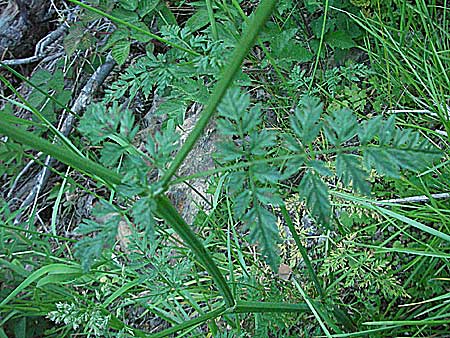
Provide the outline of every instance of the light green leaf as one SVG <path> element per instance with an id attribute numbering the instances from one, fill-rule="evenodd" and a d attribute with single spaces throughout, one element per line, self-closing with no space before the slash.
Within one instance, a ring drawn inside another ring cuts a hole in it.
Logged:
<path id="1" fill-rule="evenodd" d="M 130 51 L 130 41 L 128 40 L 120 40 L 116 42 L 112 48 L 112 55 L 114 59 L 119 65 L 123 65 L 129 55 Z"/>

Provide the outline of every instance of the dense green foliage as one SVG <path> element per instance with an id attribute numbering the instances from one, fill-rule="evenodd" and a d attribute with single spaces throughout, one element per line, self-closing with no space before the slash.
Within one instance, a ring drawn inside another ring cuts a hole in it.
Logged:
<path id="1" fill-rule="evenodd" d="M 44 202 L 53 207 L 52 216 L 42 217 L 35 204 L 25 220 L 15 221 L 20 212 L 5 192 L 0 198 L 0 337 L 70 336 L 75 333 L 88 336 L 151 337 L 177 336 L 262 337 L 443 336 L 449 331 L 449 202 L 431 194 L 449 192 L 449 102 L 450 36 L 447 3 L 403 0 L 379 1 L 330 0 L 320 1 L 267 0 L 143 1 L 102 0 L 83 2 L 69 0 L 67 6 L 78 6 L 77 22 L 73 23 L 63 42 L 68 57 L 78 60 L 80 50 L 91 64 L 102 63 L 109 52 L 120 70 L 108 79 L 106 89 L 77 117 L 76 130 L 67 138 L 56 129 L 58 116 L 75 97 L 64 85 L 78 69 L 76 63 L 59 61 L 54 71 L 40 70 L 27 79 L 4 65 L 0 78 L 9 91 L 0 114 L 0 174 L 7 191 L 21 178 L 25 163 L 30 157 L 40 164 L 47 153 L 65 165 L 54 168 L 57 180 Z M 189 201 L 199 194 L 206 204 L 197 203 L 192 225 L 187 223 L 172 191 L 186 183 Z M 211 152 L 213 167 L 201 172 L 181 172 L 205 138 L 214 140 L 201 149 Z M 87 196 L 95 203 L 77 222 L 64 223 L 69 214 L 82 213 L 70 195 Z M 8 72 L 26 82 L 30 89 L 25 98 L 13 86 Z M 402 204 L 382 200 L 424 195 L 426 199 Z M 202 107 L 192 127 L 184 126 L 195 114 L 193 107 Z M 203 191 L 194 186 L 195 179 L 206 180 L 208 187 Z M 33 115 L 30 120 L 13 116 L 22 109 Z M 91 28 L 107 29 L 106 39 Z"/>

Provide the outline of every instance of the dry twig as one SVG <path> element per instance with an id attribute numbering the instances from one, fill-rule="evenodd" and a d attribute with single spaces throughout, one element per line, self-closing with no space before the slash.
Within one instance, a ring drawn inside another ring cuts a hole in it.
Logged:
<path id="1" fill-rule="evenodd" d="M 437 199 L 446 199 L 450 198 L 450 193 L 439 193 L 435 194 L 431 194 L 430 197 L 426 195 L 414 196 L 403 198 L 390 199 L 378 201 L 377 200 L 374 204 L 378 205 L 393 204 L 398 204 L 417 203 L 421 203 L 426 202 L 430 200 L 430 198 Z"/>

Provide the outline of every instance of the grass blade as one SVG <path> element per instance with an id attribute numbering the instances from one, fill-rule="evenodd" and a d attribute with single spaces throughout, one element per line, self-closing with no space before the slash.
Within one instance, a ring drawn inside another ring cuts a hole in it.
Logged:
<path id="1" fill-rule="evenodd" d="M 61 273 L 59 274 L 79 272 L 82 270 L 79 266 L 73 265 L 73 266 L 65 264 L 52 264 L 43 267 L 37 270 L 32 273 L 9 294 L 0 304 L 0 308 L 3 307 L 16 296 L 31 284 L 39 279 L 46 274 L 51 273 Z"/>
<path id="2" fill-rule="evenodd" d="M 229 311 L 232 313 L 258 313 L 281 312 L 305 312 L 309 311 L 309 306 L 305 303 L 292 304 L 286 303 L 261 302 L 253 301 L 242 301 L 238 300 L 234 308 Z"/>
<path id="3" fill-rule="evenodd" d="M 4 121 L 0 120 L 0 133 L 7 136 L 20 143 L 28 146 L 33 149 L 40 151 L 54 158 L 63 163 L 67 164 L 73 168 L 90 175 L 96 176 L 100 179 L 109 184 L 115 185 L 121 183 L 121 177 L 116 173 L 86 158 L 82 157 L 65 147 L 60 145 L 53 144 L 46 140 L 31 133 L 15 127 Z"/>

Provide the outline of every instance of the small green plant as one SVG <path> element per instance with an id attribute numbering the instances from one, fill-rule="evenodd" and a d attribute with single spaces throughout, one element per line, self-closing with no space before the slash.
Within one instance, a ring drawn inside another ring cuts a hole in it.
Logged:
<path id="1" fill-rule="evenodd" d="M 76 330 L 81 326 L 86 329 L 84 330 L 88 337 L 93 336 L 100 336 L 104 334 L 108 326 L 109 318 L 103 314 L 100 309 L 85 309 L 74 303 L 56 303 L 56 311 L 51 311 L 47 316 L 49 319 L 57 324 L 62 323 Z"/>

